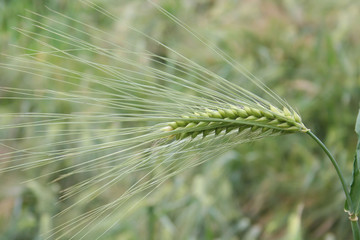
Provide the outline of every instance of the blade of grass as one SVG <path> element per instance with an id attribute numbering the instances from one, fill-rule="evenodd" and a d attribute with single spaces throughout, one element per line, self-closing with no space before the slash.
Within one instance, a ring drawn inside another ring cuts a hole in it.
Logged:
<path id="1" fill-rule="evenodd" d="M 352 228 L 354 235 L 354 239 L 360 239 L 360 232 L 358 231 L 359 227 L 358 222 L 358 218 L 360 206 L 360 168 L 359 170 L 360 165 L 359 160 L 360 162 L 360 109 L 359 111 L 355 127 L 355 132 L 357 133 L 358 137 L 358 141 L 354 159 L 353 170 L 353 174 L 352 172 L 353 177 L 352 182 L 350 186 L 350 195 L 351 199 L 354 204 L 353 208 L 354 212 L 353 218 L 351 224 L 352 222 Z M 349 208 L 348 204 L 345 204 L 345 210 L 349 212 Z"/>
<path id="2" fill-rule="evenodd" d="M 355 129 L 356 134 L 357 133 L 358 137 L 358 141 L 354 159 L 352 176 L 353 176 L 352 182 L 350 186 L 350 195 L 351 199 L 354 204 L 353 208 L 355 216 L 356 219 L 359 214 L 360 210 L 360 168 L 359 170 L 360 165 L 359 160 L 360 162 L 360 110 L 357 117 L 357 119 Z M 349 211 L 349 208 L 347 204 L 345 206 L 345 210 Z"/>

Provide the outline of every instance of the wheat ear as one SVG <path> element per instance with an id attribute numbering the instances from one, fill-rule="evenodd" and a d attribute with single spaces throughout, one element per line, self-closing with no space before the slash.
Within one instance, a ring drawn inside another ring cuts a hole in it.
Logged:
<path id="1" fill-rule="evenodd" d="M 292 112 L 285 107 L 281 110 L 271 105 L 267 109 L 261 106 L 255 107 L 244 106 L 240 107 L 236 106 L 214 110 L 206 109 L 203 111 L 197 111 L 192 114 L 182 116 L 181 119 L 173 122 L 169 122 L 167 126 L 163 130 L 171 132 L 176 139 L 183 139 L 189 137 L 194 138 L 201 134 L 204 137 L 212 133 L 216 136 L 222 132 L 227 133 L 231 131 L 236 130 L 240 133 L 247 129 L 254 132 L 254 131 L 259 130 L 262 132 L 272 131 L 272 133 L 282 133 L 305 132 L 309 131 L 304 125 L 300 117 L 296 112 Z"/>

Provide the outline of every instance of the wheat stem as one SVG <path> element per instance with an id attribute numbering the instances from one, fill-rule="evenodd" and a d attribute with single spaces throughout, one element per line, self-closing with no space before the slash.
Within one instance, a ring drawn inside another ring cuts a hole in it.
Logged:
<path id="1" fill-rule="evenodd" d="M 351 221 L 351 225 L 353 234 L 353 239 L 356 240 L 360 240 L 360 231 L 358 221 Z"/>
<path id="2" fill-rule="evenodd" d="M 359 221 L 355 220 L 355 216 L 354 207 L 347 186 L 346 182 L 344 178 L 341 170 L 337 162 L 333 156 L 323 142 L 313 133 L 309 130 L 307 134 L 316 141 L 326 154 L 329 158 L 335 168 L 336 171 L 341 183 L 343 190 L 345 194 L 347 203 L 349 207 L 349 211 L 348 212 L 351 223 L 354 239 L 355 240 L 360 240 L 360 231 L 359 227 L 358 222 Z"/>

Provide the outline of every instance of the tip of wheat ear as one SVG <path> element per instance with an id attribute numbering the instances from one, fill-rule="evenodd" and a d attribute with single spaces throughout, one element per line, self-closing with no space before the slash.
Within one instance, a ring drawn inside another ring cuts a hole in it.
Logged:
<path id="1" fill-rule="evenodd" d="M 304 125 L 299 115 L 295 112 L 293 112 L 286 108 L 282 110 L 270 105 L 269 109 L 246 106 L 239 107 L 231 106 L 232 107 L 214 110 L 208 109 L 204 109 L 204 111 L 197 112 L 181 117 L 173 122 L 168 122 L 166 127 L 162 128 L 163 131 L 173 133 L 170 135 L 178 139 L 183 139 L 189 137 L 194 138 L 201 134 L 204 137 L 212 133 L 217 135 L 224 131 L 226 134 L 237 129 L 239 134 L 240 133 L 247 129 L 254 132 L 254 131 L 274 133 L 284 133 L 305 132 L 310 131 Z"/>

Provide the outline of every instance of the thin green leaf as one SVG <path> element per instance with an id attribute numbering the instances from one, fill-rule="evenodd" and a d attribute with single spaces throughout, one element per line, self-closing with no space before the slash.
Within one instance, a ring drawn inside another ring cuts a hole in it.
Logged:
<path id="1" fill-rule="evenodd" d="M 360 116 L 360 112 L 359 110 L 355 127 L 355 132 L 357 133 L 358 137 L 358 141 L 354 160 L 353 169 L 353 179 L 351 184 L 350 193 L 353 205 L 354 205 L 353 210 L 355 215 L 358 216 L 360 211 L 360 168 L 359 170 L 360 164 Z M 349 211 L 349 208 L 346 203 L 345 208 L 345 210 Z"/>

